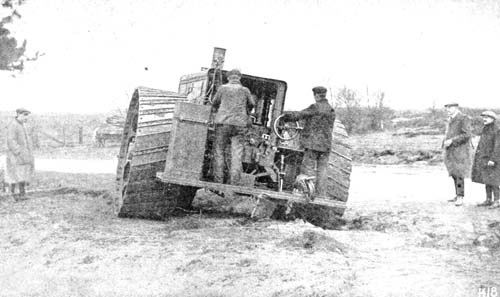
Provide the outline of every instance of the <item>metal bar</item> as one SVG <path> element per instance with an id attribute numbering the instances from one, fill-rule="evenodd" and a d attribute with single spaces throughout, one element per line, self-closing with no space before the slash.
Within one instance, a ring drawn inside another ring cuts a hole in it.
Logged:
<path id="1" fill-rule="evenodd" d="M 311 204 L 331 207 L 342 208 L 342 209 L 346 208 L 346 203 L 341 201 L 325 199 L 325 198 L 318 197 L 309 202 L 305 195 L 296 194 L 280 193 L 272 191 L 225 184 L 188 179 L 179 178 L 171 175 L 168 175 L 162 172 L 158 172 L 156 176 L 163 182 L 187 186 L 212 189 L 222 191 L 228 190 L 237 193 L 252 196 L 263 195 L 267 198 L 276 199 L 286 201 L 291 201 L 297 203 Z"/>
<path id="2" fill-rule="evenodd" d="M 183 117 L 179 117 L 176 119 L 179 119 L 181 121 L 192 122 L 206 124 L 208 123 L 208 120 L 200 120 L 195 118 Z"/>
<path id="3" fill-rule="evenodd" d="M 153 126 L 164 125 L 168 125 L 172 123 L 172 119 L 166 119 L 164 120 L 160 120 L 143 122 L 139 122 L 138 124 L 138 128 L 144 128 Z"/>
<path id="4" fill-rule="evenodd" d="M 348 170 L 337 166 L 333 162 L 329 162 L 328 165 L 330 165 L 335 168 L 338 169 L 344 173 L 350 175 L 351 173 L 352 172 Z"/>
<path id="5" fill-rule="evenodd" d="M 178 102 L 184 102 L 187 100 L 178 100 L 181 99 L 186 99 L 183 97 L 178 97 L 178 99 L 170 97 L 168 98 L 170 99 L 154 99 L 152 100 L 140 98 L 140 105 L 148 105 L 167 104 L 174 104 Z"/>
<path id="6" fill-rule="evenodd" d="M 337 151 L 331 150 L 331 152 L 335 153 L 335 154 L 348 160 L 348 161 L 352 161 L 352 158 L 349 157 L 338 152 Z"/>
<path id="7" fill-rule="evenodd" d="M 160 114 L 169 113 L 173 113 L 174 109 L 174 107 L 168 107 L 170 108 L 153 109 L 141 110 L 139 111 L 139 115 L 143 115 Z"/>

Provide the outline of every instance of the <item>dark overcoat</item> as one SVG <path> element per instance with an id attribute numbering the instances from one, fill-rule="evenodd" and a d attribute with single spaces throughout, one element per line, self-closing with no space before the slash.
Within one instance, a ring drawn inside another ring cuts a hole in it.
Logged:
<path id="1" fill-rule="evenodd" d="M 472 171 L 472 181 L 474 182 L 491 185 L 500 185 L 500 129 L 496 123 L 494 123 L 484 126 L 475 155 Z M 487 166 L 488 161 L 493 161 L 495 166 Z"/>
<path id="2" fill-rule="evenodd" d="M 327 98 L 311 105 L 307 108 L 301 111 L 293 112 L 286 112 L 288 118 L 298 120 L 304 119 L 304 128 L 301 133 L 300 140 L 301 144 L 304 148 L 321 152 L 329 152 L 331 148 L 332 138 L 332 133 L 335 120 L 335 112 L 331 105 L 329 104 Z"/>
<path id="3" fill-rule="evenodd" d="M 11 184 L 22 182 L 30 182 L 32 179 L 34 171 L 34 159 L 31 139 L 23 123 L 19 122 L 16 117 L 9 125 L 7 129 L 7 147 L 5 175 L 5 182 Z"/>
<path id="4" fill-rule="evenodd" d="M 450 176 L 454 176 L 466 178 L 470 177 L 473 154 L 471 126 L 471 119 L 466 115 L 460 112 L 454 116 L 456 117 L 451 118 L 448 123 L 445 136 L 445 140 L 451 140 L 452 144 L 447 148 L 443 146 L 444 150 L 444 162 Z"/>

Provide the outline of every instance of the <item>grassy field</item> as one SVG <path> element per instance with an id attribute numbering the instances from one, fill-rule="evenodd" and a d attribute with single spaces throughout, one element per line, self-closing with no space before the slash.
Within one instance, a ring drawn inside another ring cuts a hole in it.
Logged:
<path id="1" fill-rule="evenodd" d="M 422 161 L 428 164 L 434 164 L 442 162 L 442 152 L 441 145 L 443 136 L 439 135 L 422 135 L 413 137 L 399 136 L 395 136 L 390 132 L 379 132 L 370 134 L 356 135 L 352 135 L 350 141 L 353 148 L 353 160 L 358 163 L 379 164 L 393 164 L 412 163 Z"/>
<path id="2" fill-rule="evenodd" d="M 353 135 L 350 137 L 350 143 L 353 149 L 353 159 L 355 163 L 362 164 L 385 164 L 389 165 L 400 164 L 408 164 L 419 163 L 427 165 L 432 165 L 441 164 L 443 160 L 443 152 L 442 147 L 443 135 L 421 135 L 413 137 L 409 137 L 401 135 L 395 135 L 390 131 Z M 479 137 L 474 135 L 473 140 L 474 147 L 476 147 Z"/>

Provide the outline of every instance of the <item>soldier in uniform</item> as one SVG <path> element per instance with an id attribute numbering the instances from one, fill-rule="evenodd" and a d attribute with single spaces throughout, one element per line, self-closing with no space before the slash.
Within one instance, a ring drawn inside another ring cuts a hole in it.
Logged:
<path id="1" fill-rule="evenodd" d="M 214 124 L 215 122 L 214 175 L 214 182 L 224 183 L 224 165 L 229 160 L 225 160 L 225 153 L 229 141 L 231 146 L 230 175 L 230 183 L 234 184 L 238 182 L 242 168 L 242 162 L 241 160 L 244 146 L 243 141 L 243 137 L 248 126 L 252 124 L 249 115 L 255 103 L 254 99 L 249 89 L 241 85 L 240 81 L 241 77 L 241 71 L 234 69 L 227 73 L 228 83 L 220 86 L 215 95 L 212 104 L 212 114 L 215 114 Z"/>
<path id="2" fill-rule="evenodd" d="M 31 182 L 34 171 L 34 158 L 32 150 L 32 141 L 26 129 L 25 125 L 31 112 L 23 108 L 16 109 L 16 117 L 9 125 L 7 129 L 7 151 L 6 162 L 5 181 L 10 187 L 10 191 L 16 201 L 25 197 L 26 186 Z M 19 194 L 15 194 L 16 184 L 19 188 Z"/>
<path id="3" fill-rule="evenodd" d="M 326 98 L 327 88 L 319 86 L 312 89 L 316 103 L 301 111 L 289 112 L 285 112 L 285 119 L 290 120 L 299 120 L 303 119 L 305 121 L 300 140 L 302 146 L 305 150 L 300 170 L 301 175 L 312 176 L 316 176 L 316 184 L 315 186 L 316 192 L 314 196 L 325 196 L 327 192 L 327 172 L 328 162 L 332 139 L 332 133 L 335 120 L 335 111 Z"/>
<path id="4" fill-rule="evenodd" d="M 472 148 L 471 135 L 471 119 L 460 111 L 457 103 L 450 103 L 445 105 L 446 110 L 449 118 L 446 130 L 445 138 L 443 142 L 444 156 L 444 162 L 449 174 L 453 179 L 455 187 L 456 196 L 448 202 L 455 202 L 456 207 L 462 205 L 465 191 L 465 184 L 464 179 L 470 177 L 473 150 Z"/>
<path id="5" fill-rule="evenodd" d="M 477 206 L 490 206 L 493 208 L 500 207 L 500 194 L 499 190 L 500 180 L 500 129 L 496 123 L 496 114 L 492 111 L 486 111 L 481 114 L 484 126 L 482 131 L 477 149 L 475 154 L 471 177 L 473 182 L 485 184 L 486 194 L 486 200 Z"/>

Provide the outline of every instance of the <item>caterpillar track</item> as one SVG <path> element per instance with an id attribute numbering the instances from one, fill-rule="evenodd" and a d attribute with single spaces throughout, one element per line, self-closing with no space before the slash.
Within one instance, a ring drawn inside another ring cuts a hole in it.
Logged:
<path id="1" fill-rule="evenodd" d="M 155 219 L 160 219 L 173 213 L 179 208 L 187 208 L 191 203 L 197 189 L 192 187 L 159 182 L 156 178 L 157 172 L 164 170 L 169 141 L 175 103 L 186 101 L 186 96 L 176 93 L 143 87 L 139 87 L 134 91 L 127 115 L 118 160 L 116 185 L 117 195 L 115 195 L 114 208 L 116 214 L 121 217 L 133 217 Z"/>
<path id="2" fill-rule="evenodd" d="M 331 151 L 329 155 L 328 170 L 328 180 L 327 189 L 328 195 L 331 199 L 344 202 L 348 200 L 350 181 L 350 176 L 352 169 L 352 160 L 351 147 L 347 141 L 349 137 L 343 124 L 337 119 L 334 124 L 333 133 Z"/>

